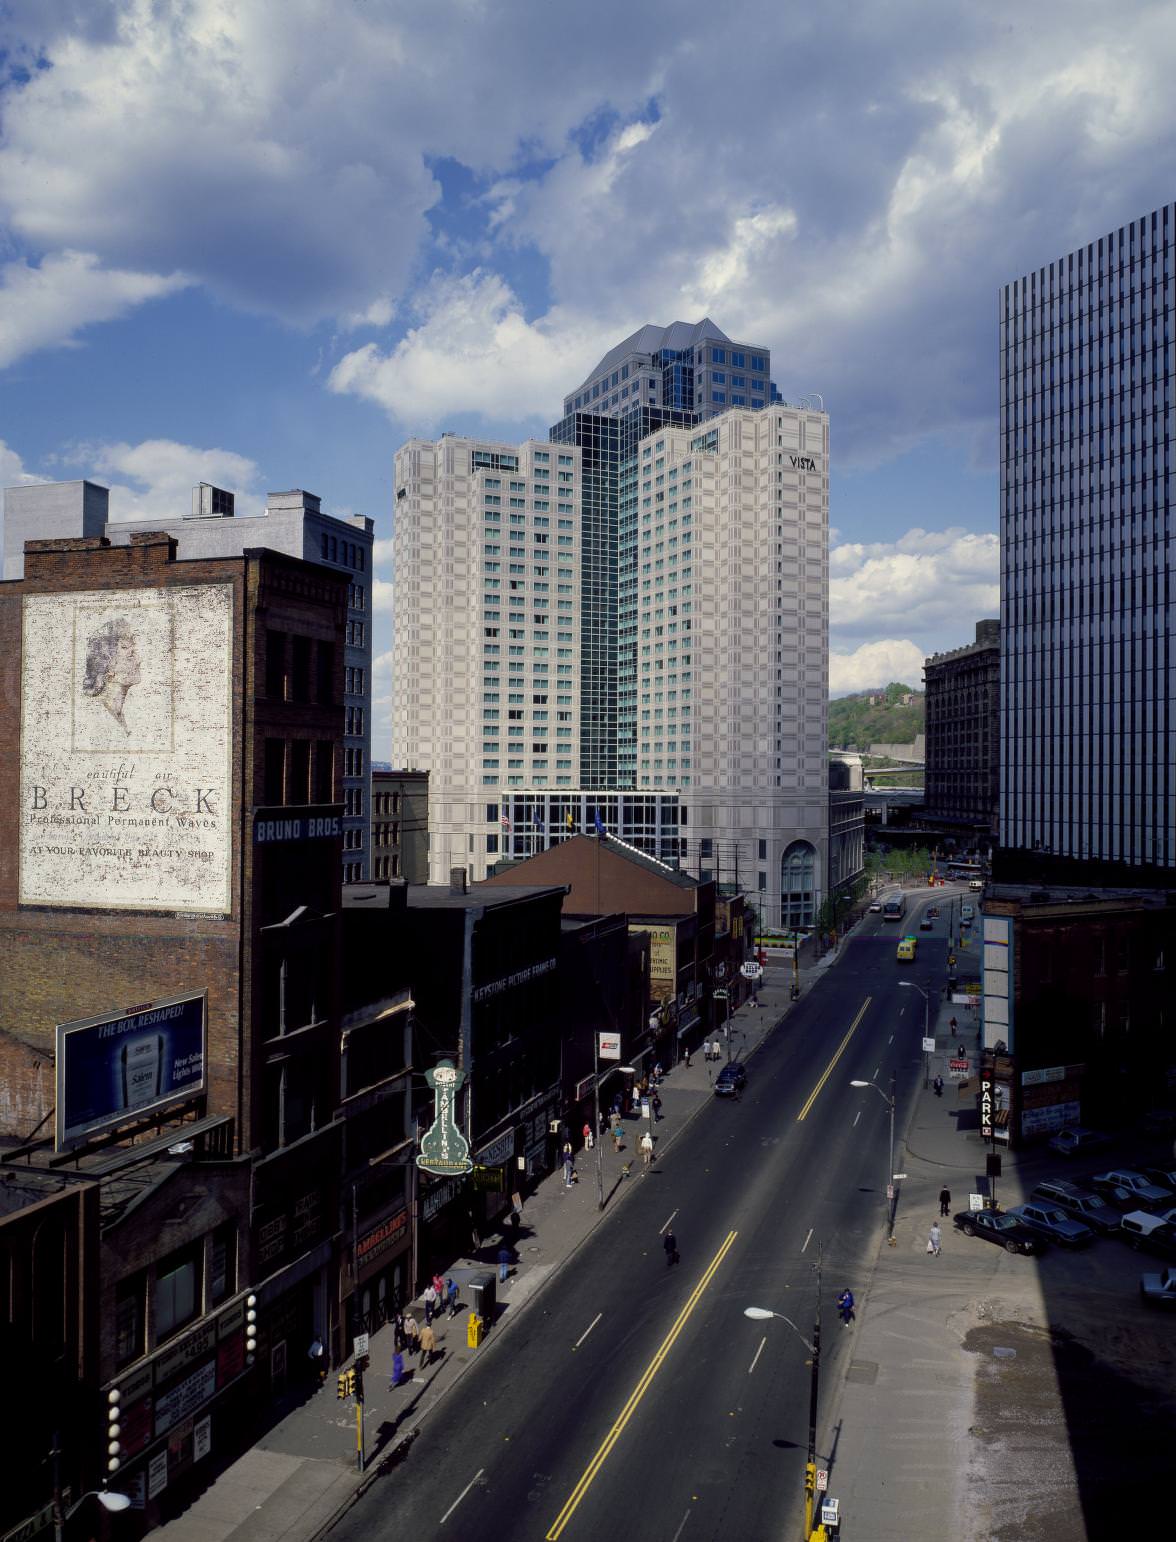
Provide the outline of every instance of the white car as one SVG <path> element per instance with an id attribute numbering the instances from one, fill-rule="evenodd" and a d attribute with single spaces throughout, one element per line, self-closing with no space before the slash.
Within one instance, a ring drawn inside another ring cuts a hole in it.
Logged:
<path id="1" fill-rule="evenodd" d="M 870 903 L 869 908 L 869 913 L 881 913 L 883 907 L 881 900 L 875 900 Z"/>

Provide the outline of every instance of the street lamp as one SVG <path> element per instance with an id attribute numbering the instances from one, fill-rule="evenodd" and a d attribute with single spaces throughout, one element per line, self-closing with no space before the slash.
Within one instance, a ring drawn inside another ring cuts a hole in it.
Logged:
<path id="1" fill-rule="evenodd" d="M 888 1215 L 888 1244 L 895 1246 L 894 1227 L 895 1214 L 894 1167 L 894 1127 L 896 1094 L 895 1090 L 896 1076 L 892 1070 L 889 1096 L 874 1080 L 851 1080 L 850 1085 L 857 1088 L 870 1087 L 877 1091 L 889 1107 L 889 1156 L 887 1172 L 886 1198 Z"/>
<path id="2" fill-rule="evenodd" d="M 783 1314 L 755 1306 L 744 1308 L 744 1315 L 750 1319 L 760 1321 L 776 1318 L 785 1322 L 792 1330 L 811 1356 L 809 1422 L 805 1485 L 805 1510 L 804 1539 L 811 1538 L 816 1484 L 816 1437 L 819 1385 L 820 1339 L 821 1249 L 818 1246 L 818 1260 L 815 1268 L 817 1280 L 816 1301 L 812 1341 L 807 1340 L 793 1321 Z"/>
<path id="3" fill-rule="evenodd" d="M 914 981 L 899 981 L 899 988 L 915 988 L 923 996 L 925 1009 L 924 1022 L 924 1039 L 929 1038 L 929 992 Z M 929 1076 L 929 1065 L 928 1052 L 924 1048 L 924 1090 L 928 1086 Z"/>
<path id="4" fill-rule="evenodd" d="M 101 1506 L 110 1513 L 123 1512 L 131 1507 L 131 1498 L 123 1493 L 102 1489 L 96 1489 L 85 1493 L 67 1509 L 62 1507 L 60 1500 L 55 1500 L 54 1519 L 54 1532 L 55 1542 L 62 1542 L 65 1532 L 65 1524 L 89 1498 L 96 1498 Z"/>

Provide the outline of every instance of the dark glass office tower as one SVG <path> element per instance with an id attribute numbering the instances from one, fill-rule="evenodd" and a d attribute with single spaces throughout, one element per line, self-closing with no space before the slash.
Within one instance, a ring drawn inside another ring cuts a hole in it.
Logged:
<path id="1" fill-rule="evenodd" d="M 1051 874 L 1091 882 L 1172 884 L 1176 863 L 1176 533 L 1170 424 L 1176 341 L 1173 245 L 1176 208 L 1169 204 L 1004 287 L 999 299 L 1002 596 L 1001 861 L 1005 877 Z"/>
<path id="2" fill-rule="evenodd" d="M 596 789 L 636 787 L 638 446 L 642 438 L 666 425 L 690 427 L 733 406 L 761 409 L 780 398 L 770 378 L 769 350 L 732 341 L 707 318 L 698 323 L 676 322 L 665 328 L 647 324 L 608 352 L 582 386 L 564 399 L 564 416 L 549 432 L 552 441 L 579 445 L 582 451 L 581 693 L 582 719 L 580 787 Z"/>

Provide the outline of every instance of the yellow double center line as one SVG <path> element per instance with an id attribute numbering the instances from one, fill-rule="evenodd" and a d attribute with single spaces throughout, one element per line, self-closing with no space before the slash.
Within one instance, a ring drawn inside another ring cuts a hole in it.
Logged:
<path id="1" fill-rule="evenodd" d="M 818 1081 L 797 1117 L 797 1123 L 805 1120 L 815 1101 L 844 1052 L 872 1001 L 872 997 L 867 997 L 845 1036 L 836 1050 L 824 1072 Z"/>
<path id="2" fill-rule="evenodd" d="M 616 1443 L 707 1287 L 735 1241 L 737 1232 L 731 1231 L 698 1282 L 668 1333 L 631 1393 L 620 1414 L 588 1465 L 546 1536 L 546 1542 L 557 1542 Z"/>

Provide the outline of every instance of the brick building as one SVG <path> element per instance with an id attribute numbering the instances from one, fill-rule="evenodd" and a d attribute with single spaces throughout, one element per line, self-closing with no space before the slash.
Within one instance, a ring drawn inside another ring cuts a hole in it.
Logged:
<path id="1" fill-rule="evenodd" d="M 995 836 L 999 814 L 1000 730 L 1000 623 L 996 620 L 977 621 L 974 642 L 925 660 L 925 812 L 930 819 L 972 829 L 980 837 Z"/>
<path id="2" fill-rule="evenodd" d="M 318 1372 L 307 1346 L 337 1326 L 340 1293 L 331 1244 L 339 1224 L 340 926 L 344 637 L 348 595 L 345 575 L 267 550 L 182 562 L 168 534 L 139 532 L 123 547 L 98 537 L 27 542 L 23 578 L 0 585 L 0 633 L 10 686 L 0 699 L 0 1127 L 8 1142 L 2 1172 L 49 1171 L 65 1161 L 98 1186 L 97 1332 L 85 1434 L 65 1458 L 87 1487 L 106 1476 L 158 1515 L 209 1452 L 221 1454 L 300 1379 Z M 121 1430 L 112 1450 L 105 1412 L 117 1405 Z"/>
<path id="3" fill-rule="evenodd" d="M 374 768 L 371 779 L 371 817 L 372 879 L 401 879 L 415 885 L 428 883 L 429 829 L 429 771 Z"/>

